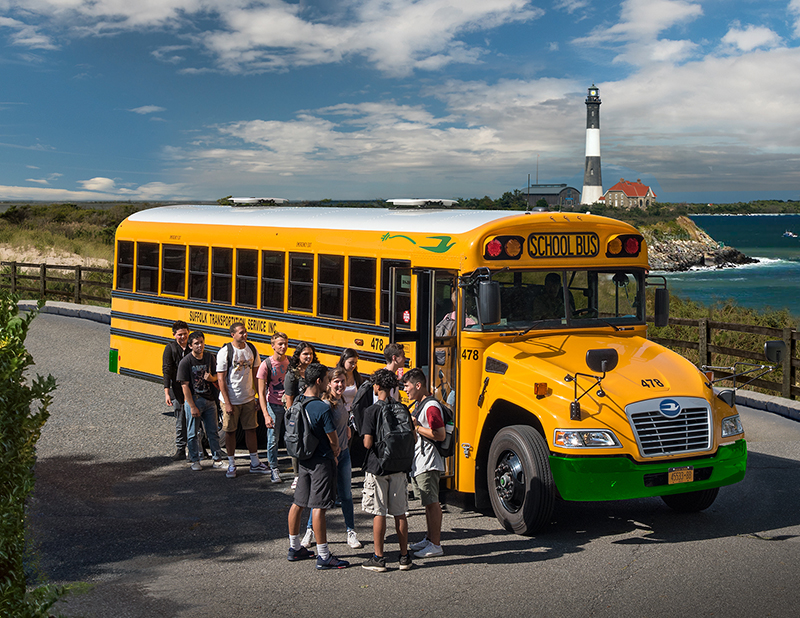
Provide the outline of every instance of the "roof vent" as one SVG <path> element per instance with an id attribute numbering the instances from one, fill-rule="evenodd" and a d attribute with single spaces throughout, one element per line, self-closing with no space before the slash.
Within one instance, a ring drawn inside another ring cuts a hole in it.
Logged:
<path id="1" fill-rule="evenodd" d="M 455 200 L 428 198 L 394 198 L 386 200 L 386 201 L 395 207 L 399 208 L 403 207 L 408 208 L 445 208 L 454 206 L 459 203 Z"/>
<path id="2" fill-rule="evenodd" d="M 240 207 L 266 206 L 273 205 L 282 204 L 288 201 L 286 198 L 276 198 L 266 197 L 262 198 L 250 197 L 233 197 L 229 199 L 233 206 Z"/>

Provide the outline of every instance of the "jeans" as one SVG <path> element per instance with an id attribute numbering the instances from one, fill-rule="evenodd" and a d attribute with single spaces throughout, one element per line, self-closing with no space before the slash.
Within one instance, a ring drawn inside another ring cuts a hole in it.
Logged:
<path id="1" fill-rule="evenodd" d="M 341 502 L 342 511 L 347 530 L 354 529 L 354 505 L 352 491 L 352 470 L 350 452 L 348 448 L 340 452 L 337 462 L 337 497 Z M 307 528 L 312 528 L 312 513 L 309 513 L 309 517 Z"/>
<path id="2" fill-rule="evenodd" d="M 218 420 L 216 403 L 212 400 L 208 400 L 201 397 L 195 397 L 194 401 L 196 406 L 200 411 L 200 417 L 196 418 L 191 415 L 191 410 L 188 403 L 184 403 L 184 407 L 187 429 L 188 455 L 190 462 L 198 462 L 199 458 L 198 439 L 197 439 L 200 422 L 201 421 L 208 439 L 210 449 L 215 460 L 221 459 L 217 428 Z"/>
<path id="3" fill-rule="evenodd" d="M 267 433 L 267 460 L 271 468 L 276 469 L 278 468 L 277 454 L 279 441 L 284 420 L 285 412 L 285 406 L 278 404 L 267 403 L 267 409 L 273 422 L 273 428 L 268 428 Z"/>

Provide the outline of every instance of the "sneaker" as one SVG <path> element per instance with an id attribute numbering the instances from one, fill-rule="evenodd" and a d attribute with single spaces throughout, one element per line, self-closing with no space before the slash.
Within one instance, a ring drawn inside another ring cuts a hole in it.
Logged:
<path id="1" fill-rule="evenodd" d="M 332 553 L 327 560 L 323 560 L 321 557 L 317 556 L 316 567 L 318 570 L 337 569 L 343 569 L 349 567 L 350 563 L 346 561 L 336 558 Z"/>
<path id="2" fill-rule="evenodd" d="M 193 462 L 190 467 L 190 469 L 194 471 L 198 471 L 202 470 L 202 467 L 199 461 L 195 462 Z"/>
<path id="3" fill-rule="evenodd" d="M 277 468 L 271 468 L 271 482 L 274 483 L 282 483 L 282 479 L 279 472 Z"/>
<path id="4" fill-rule="evenodd" d="M 222 468 L 224 464 L 222 459 L 214 459 L 212 464 L 212 468 L 217 469 L 218 469 Z"/>
<path id="5" fill-rule="evenodd" d="M 413 565 L 410 555 L 406 554 L 407 555 L 401 555 L 399 561 L 399 570 L 403 571 L 410 570 Z"/>
<path id="6" fill-rule="evenodd" d="M 294 477 L 294 478 L 291 485 L 291 489 L 294 490 L 295 490 L 297 485 L 298 479 L 298 477 Z"/>
<path id="7" fill-rule="evenodd" d="M 355 530 L 349 529 L 347 532 L 347 545 L 354 549 L 358 549 L 363 547 L 363 544 L 358 540 L 357 535 Z"/>
<path id="8" fill-rule="evenodd" d="M 315 554 L 302 546 L 297 550 L 290 548 L 288 552 L 288 560 L 294 562 L 292 561 L 297 561 L 314 558 Z"/>
<path id="9" fill-rule="evenodd" d="M 249 469 L 250 473 L 263 474 L 270 474 L 270 468 L 263 462 L 259 462 L 255 467 L 251 464 Z"/>
<path id="10" fill-rule="evenodd" d="M 427 558 L 432 557 L 439 556 L 443 555 L 443 550 L 441 546 L 435 545 L 430 541 L 427 546 L 415 552 L 414 555 L 417 558 Z"/>
<path id="11" fill-rule="evenodd" d="M 236 476 L 236 467 L 233 465 L 229 465 L 227 469 L 226 476 L 228 478 L 235 478 Z"/>
<path id="12" fill-rule="evenodd" d="M 315 540 L 314 533 L 312 528 L 307 528 L 304 536 L 301 542 L 301 546 L 308 548 L 315 544 Z"/>
<path id="13" fill-rule="evenodd" d="M 369 570 L 377 572 L 383 572 L 387 571 L 385 557 L 378 557 L 373 554 L 367 561 L 362 564 L 362 568 Z"/>
<path id="14" fill-rule="evenodd" d="M 172 458 L 173 461 L 182 461 L 186 459 L 186 455 L 185 448 L 177 448 L 177 449 L 175 453 Z"/>
<path id="15" fill-rule="evenodd" d="M 408 545 L 408 549 L 412 551 L 417 551 L 422 549 L 427 546 L 430 542 L 427 537 L 423 537 L 421 541 Z"/>

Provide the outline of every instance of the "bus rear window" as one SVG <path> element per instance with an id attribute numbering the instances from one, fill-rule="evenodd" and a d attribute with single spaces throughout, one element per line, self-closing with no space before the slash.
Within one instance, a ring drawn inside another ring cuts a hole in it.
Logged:
<path id="1" fill-rule="evenodd" d="M 233 250 L 230 248 L 220 248 L 214 247 L 212 250 L 212 272 L 211 301 L 230 304 L 232 296 L 232 265 Z"/>
<path id="2" fill-rule="evenodd" d="M 158 290 L 159 245 L 156 243 L 137 243 L 137 282 L 136 287 L 138 292 L 143 292 L 157 294 Z"/>
<path id="3" fill-rule="evenodd" d="M 116 289 L 132 291 L 134 278 L 134 241 L 119 241 L 117 245 L 117 270 Z"/>

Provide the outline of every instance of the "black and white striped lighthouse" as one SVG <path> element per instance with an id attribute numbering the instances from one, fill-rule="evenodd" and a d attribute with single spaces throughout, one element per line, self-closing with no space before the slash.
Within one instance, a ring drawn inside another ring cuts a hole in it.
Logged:
<path id="1" fill-rule="evenodd" d="M 598 201 L 603 195 L 601 172 L 600 145 L 600 129 L 599 110 L 601 102 L 599 95 L 599 89 L 593 84 L 588 90 L 588 95 L 586 99 L 587 114 L 585 164 L 584 183 L 581 198 L 581 204 L 590 205 Z"/>

